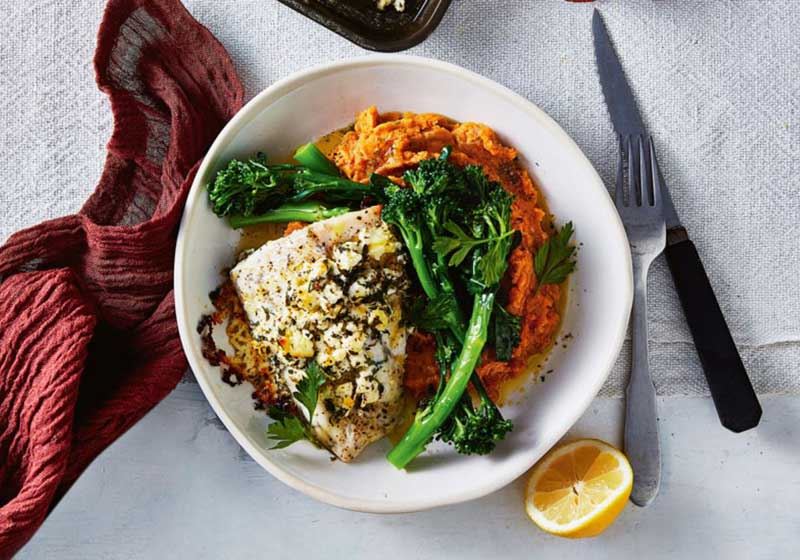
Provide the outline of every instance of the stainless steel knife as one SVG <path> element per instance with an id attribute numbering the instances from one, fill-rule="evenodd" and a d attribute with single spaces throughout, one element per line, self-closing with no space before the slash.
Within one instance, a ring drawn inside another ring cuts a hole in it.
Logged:
<path id="1" fill-rule="evenodd" d="M 761 418 L 762 410 L 696 249 L 680 221 L 659 167 L 655 170 L 661 182 L 667 235 L 667 246 L 664 252 L 689 327 L 722 425 L 734 432 L 741 432 L 755 427 Z M 601 85 L 614 128 L 618 135 L 648 135 L 620 62 L 599 12 L 595 9 L 592 23 L 596 61 Z"/>

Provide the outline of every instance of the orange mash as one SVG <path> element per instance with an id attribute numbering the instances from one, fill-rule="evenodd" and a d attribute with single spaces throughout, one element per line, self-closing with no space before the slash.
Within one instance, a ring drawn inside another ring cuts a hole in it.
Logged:
<path id="1" fill-rule="evenodd" d="M 388 176 L 400 184 L 403 172 L 425 159 L 437 157 L 444 146 L 451 146 L 451 161 L 460 166 L 475 164 L 482 166 L 487 176 L 498 182 L 515 197 L 512 209 L 512 226 L 521 233 L 522 242 L 511 254 L 503 288 L 507 294 L 507 311 L 522 318 L 521 341 L 509 362 L 497 361 L 492 348 L 485 351 L 478 372 L 493 399 L 497 397 L 504 382 L 522 374 L 530 358 L 549 347 L 560 324 L 559 304 L 560 286 L 546 285 L 538 289 L 533 263 L 534 252 L 549 238 L 545 225 L 549 223 L 537 189 L 528 173 L 518 162 L 516 150 L 502 144 L 492 128 L 476 123 L 459 123 L 435 114 L 393 113 L 380 114 L 374 106 L 358 114 L 353 130 L 345 134 L 332 156 L 338 167 L 352 180 L 366 182 L 373 172 Z M 438 369 L 435 363 L 433 337 L 417 331 L 408 339 L 405 386 L 417 397 L 436 387 L 438 380 Z"/>

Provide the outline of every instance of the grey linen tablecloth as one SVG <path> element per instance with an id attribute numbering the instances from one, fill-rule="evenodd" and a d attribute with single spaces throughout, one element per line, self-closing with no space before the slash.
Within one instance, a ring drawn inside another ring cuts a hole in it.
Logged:
<path id="1" fill-rule="evenodd" d="M 577 5 L 558 0 L 456 0 L 438 30 L 412 53 L 453 62 L 502 83 L 534 102 L 556 119 L 584 150 L 608 185 L 612 185 L 616 162 L 615 141 L 595 74 L 590 27 L 593 6 L 602 9 L 659 150 L 662 166 L 677 207 L 702 257 L 758 393 L 800 393 L 800 252 L 798 246 L 800 211 L 800 48 L 800 0 L 609 0 Z M 95 88 L 91 63 L 103 0 L 31 0 L 0 5 L 0 205 L 0 240 L 26 225 L 76 211 L 93 188 L 102 168 L 104 145 L 110 135 L 111 115 L 105 97 Z M 273 0 L 191 0 L 186 2 L 191 12 L 215 34 L 230 51 L 251 96 L 286 74 L 319 63 L 366 53 Z M 659 394 L 707 395 L 704 379 L 664 261 L 658 260 L 650 280 L 650 337 L 652 366 Z M 601 394 L 615 397 L 622 393 L 631 351 L 627 344 Z"/>

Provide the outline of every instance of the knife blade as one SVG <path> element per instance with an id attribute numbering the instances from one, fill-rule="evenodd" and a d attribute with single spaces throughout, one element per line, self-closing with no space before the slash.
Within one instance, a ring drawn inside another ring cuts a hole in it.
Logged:
<path id="1" fill-rule="evenodd" d="M 681 223 L 660 168 L 657 164 L 655 172 L 659 175 L 667 234 L 667 246 L 664 252 L 721 423 L 731 431 L 740 432 L 755 427 L 760 421 L 762 410 L 747 373 L 723 315 L 697 250 Z M 602 90 L 614 129 L 621 138 L 630 135 L 650 136 L 647 132 L 630 86 L 600 13 L 595 8 L 592 23 L 596 62 Z"/>
<path id="2" fill-rule="evenodd" d="M 595 9 L 592 24 L 596 62 L 602 90 L 614 129 L 621 136 L 636 135 L 649 136 L 645 127 L 633 94 L 599 11 Z M 670 195 L 666 187 L 659 167 L 657 171 L 663 188 L 662 193 L 663 198 L 665 223 L 669 234 L 669 230 L 682 227 Z"/>
<path id="3" fill-rule="evenodd" d="M 612 123 L 617 133 L 624 136 L 646 134 L 642 118 L 621 64 L 612 44 L 605 25 L 599 11 L 595 9 L 592 22 L 595 55 L 602 91 L 611 117 Z"/>

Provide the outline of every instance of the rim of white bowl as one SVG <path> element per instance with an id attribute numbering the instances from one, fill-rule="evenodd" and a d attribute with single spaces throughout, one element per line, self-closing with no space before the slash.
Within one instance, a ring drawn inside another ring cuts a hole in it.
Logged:
<path id="1" fill-rule="evenodd" d="M 350 510 L 371 513 L 399 513 L 420 511 L 477 499 L 503 488 L 526 472 L 540 457 L 532 453 L 525 467 L 513 470 L 484 484 L 479 484 L 449 495 L 422 499 L 383 501 L 349 497 L 334 493 L 324 488 L 301 479 L 270 460 L 250 442 L 226 411 L 224 407 L 202 375 L 196 373 L 201 366 L 196 353 L 187 349 L 193 348 L 190 337 L 194 334 L 187 313 L 182 286 L 184 282 L 184 261 L 187 226 L 202 188 L 201 181 L 214 158 L 210 157 L 231 140 L 248 122 L 254 111 L 260 111 L 263 99 L 272 97 L 276 100 L 303 85 L 306 81 L 348 69 L 377 65 L 409 65 L 438 70 L 472 82 L 504 98 L 542 123 L 574 158 L 585 163 L 594 175 L 596 185 L 608 194 L 604 183 L 591 162 L 574 141 L 555 120 L 537 106 L 512 90 L 476 73 L 454 64 L 419 56 L 396 54 L 379 54 L 317 65 L 299 71 L 279 80 L 256 95 L 227 123 L 208 150 L 192 184 L 183 213 L 177 238 L 174 265 L 174 291 L 176 315 L 180 339 L 190 367 L 207 400 L 223 424 L 242 448 L 264 469 L 283 483 L 319 501 Z M 608 376 L 623 345 L 633 298 L 633 282 L 630 249 L 626 242 L 623 249 L 628 271 L 625 283 L 618 288 L 624 292 L 625 319 L 616 329 L 612 351 L 608 353 L 592 390 L 587 392 L 567 423 L 563 432 L 541 441 L 545 450 L 549 450 L 584 413 Z M 627 239 L 623 225 L 609 196 L 605 200 L 621 239 Z"/>

